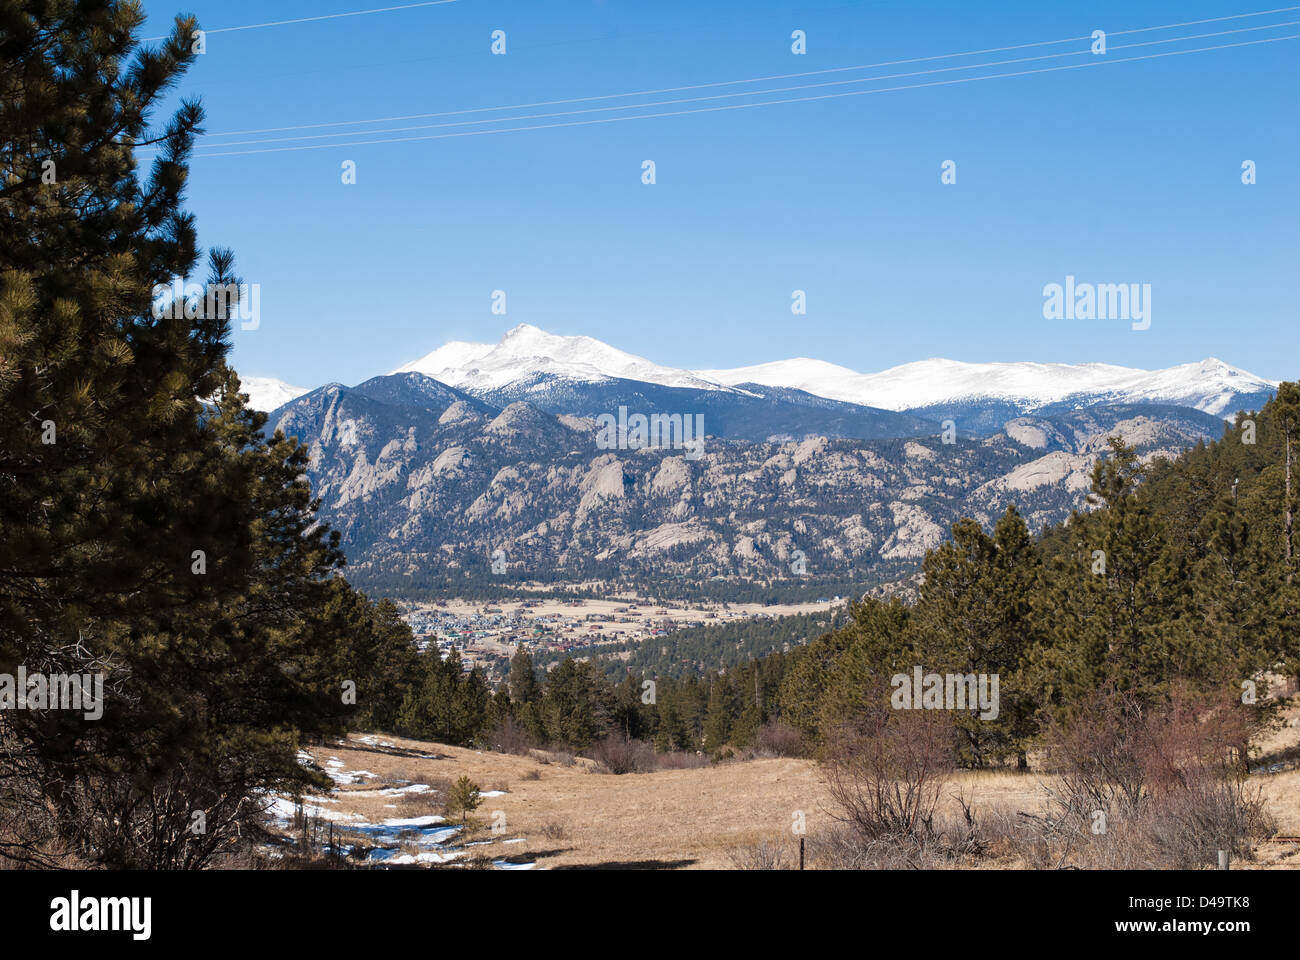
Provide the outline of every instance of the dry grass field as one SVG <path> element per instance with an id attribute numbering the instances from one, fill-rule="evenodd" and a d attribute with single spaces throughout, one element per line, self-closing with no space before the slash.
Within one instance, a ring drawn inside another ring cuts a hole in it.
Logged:
<path id="1" fill-rule="evenodd" d="M 447 842 L 448 860 L 507 868 L 707 869 L 733 867 L 735 851 L 766 841 L 780 848 L 790 865 L 798 858 L 792 826 L 802 816 L 810 839 L 834 825 L 834 807 L 821 766 L 806 759 L 760 759 L 620 776 L 596 771 L 591 761 L 538 751 L 522 756 L 444 746 L 381 735 L 355 735 L 308 751 L 316 763 L 342 781 L 330 799 L 308 798 L 317 812 L 344 833 L 350 824 L 417 823 L 436 830 L 450 783 L 465 775 L 486 793 L 469 826 Z M 971 803 L 978 815 L 1044 813 L 1047 787 L 1041 774 L 1006 771 L 961 772 L 944 787 L 943 813 L 959 814 L 958 795 Z M 1281 771 L 1254 775 L 1280 835 L 1300 836 L 1300 770 L 1289 760 Z M 1256 848 L 1256 862 L 1237 861 L 1234 866 L 1300 868 L 1300 845 L 1265 842 Z M 1270 756 L 1293 756 L 1300 730 L 1288 726 L 1269 740 Z M 991 858 L 980 865 L 994 868 L 1023 866 L 1011 860 Z M 397 849 L 410 856 L 421 850 L 404 835 Z"/>

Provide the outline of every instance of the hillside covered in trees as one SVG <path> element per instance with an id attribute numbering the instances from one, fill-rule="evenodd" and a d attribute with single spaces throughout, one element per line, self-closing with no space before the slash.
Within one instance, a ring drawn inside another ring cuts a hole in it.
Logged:
<path id="1" fill-rule="evenodd" d="M 1091 506 L 1035 540 L 1013 506 L 989 532 L 969 520 L 954 524 L 951 540 L 926 556 L 919 599 L 913 604 L 867 598 L 853 606 L 849 621 L 802 646 L 706 673 L 638 668 L 637 662 L 565 659 L 542 677 L 523 648 L 515 654 L 509 684 L 492 694 L 476 671 L 466 674 L 452 661 L 412 661 L 411 695 L 395 729 L 407 735 L 445 737 L 456 743 L 491 742 L 504 726 L 518 726 L 530 741 L 585 749 L 606 735 L 653 741 L 660 749 L 720 751 L 752 746 L 764 725 L 778 725 L 797 735 L 803 751 L 820 751 L 832 730 L 862 710 L 871 690 L 886 689 L 891 676 L 921 667 L 928 673 L 999 676 L 1001 705 L 996 719 L 979 719 L 977 709 L 952 715 L 952 739 L 964 764 L 1024 763 L 1047 723 L 1071 720 L 1103 693 L 1157 708 L 1178 689 L 1191 688 L 1208 702 L 1236 701 L 1255 723 L 1264 720 L 1264 700 L 1242 696 L 1266 674 L 1294 675 L 1297 665 L 1295 556 L 1292 539 L 1290 458 L 1300 422 L 1300 393 L 1286 384 L 1259 414 L 1241 415 L 1220 441 L 1198 446 L 1177 462 L 1157 461 L 1145 467 L 1119 442 L 1093 472 Z M 773 627 L 752 623 L 724 628 L 734 644 Z M 684 635 L 677 650 L 692 650 Z"/>

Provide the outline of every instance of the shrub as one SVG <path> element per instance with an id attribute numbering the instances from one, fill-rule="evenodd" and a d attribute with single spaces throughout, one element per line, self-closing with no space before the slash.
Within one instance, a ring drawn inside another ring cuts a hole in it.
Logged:
<path id="1" fill-rule="evenodd" d="M 1060 779 L 1048 788 L 1051 805 L 1047 816 L 1024 815 L 1020 840 L 1026 858 L 1045 865 L 1070 865 L 1108 869 L 1188 869 L 1213 865 L 1221 848 L 1249 858 L 1253 839 L 1272 829 L 1259 790 L 1246 784 L 1244 744 L 1249 740 L 1250 718 L 1229 698 L 1214 700 L 1176 686 L 1165 700 L 1150 704 L 1113 689 L 1102 689 L 1085 703 L 1071 723 L 1058 722 L 1048 730 L 1048 760 Z"/>
<path id="2" fill-rule="evenodd" d="M 747 845 L 735 848 L 730 852 L 729 857 L 734 868 L 740 870 L 779 870 L 791 868 L 787 865 L 786 852 L 781 845 L 764 839 Z"/>
<path id="3" fill-rule="evenodd" d="M 798 730 L 776 720 L 770 720 L 759 729 L 757 736 L 757 746 L 760 753 L 777 757 L 787 757 L 800 756 L 805 752 L 802 737 Z"/>
<path id="4" fill-rule="evenodd" d="M 941 791 L 953 767 L 949 718 L 938 710 L 894 710 L 882 699 L 878 705 L 864 709 L 854 724 L 844 724 L 830 732 L 826 767 L 831 797 L 841 812 L 835 817 L 853 829 L 866 842 L 892 838 L 925 841 L 934 835 L 934 817 Z"/>
<path id="5" fill-rule="evenodd" d="M 657 754 L 656 763 L 658 769 L 668 770 L 677 769 L 696 769 L 706 767 L 710 764 L 709 758 L 700 753 L 687 751 L 671 751 L 667 753 Z"/>
<path id="6" fill-rule="evenodd" d="M 643 773 L 653 772 L 656 768 L 656 759 L 652 745 L 642 741 L 631 739 L 622 734 L 614 733 L 597 742 L 590 750 L 591 756 L 602 768 L 612 774 Z"/>
<path id="7" fill-rule="evenodd" d="M 506 717 L 489 735 L 488 742 L 490 747 L 493 751 L 517 755 L 526 755 L 532 745 L 531 740 L 524 727 L 510 717 Z"/>

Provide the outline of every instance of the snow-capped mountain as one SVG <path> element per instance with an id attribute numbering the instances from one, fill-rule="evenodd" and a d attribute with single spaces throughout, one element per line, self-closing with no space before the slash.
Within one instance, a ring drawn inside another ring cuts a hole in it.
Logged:
<path id="1" fill-rule="evenodd" d="M 307 388 L 297 387 L 275 378 L 252 376 L 241 376 L 241 390 L 249 395 L 249 406 L 256 410 L 269 412 L 309 392 Z"/>
<path id="2" fill-rule="evenodd" d="M 376 592 L 450 592 L 465 588 L 466 577 L 487 579 L 493 554 L 504 548 L 512 576 L 558 582 L 677 580 L 696 589 L 731 589 L 717 579 L 774 580 L 788 576 L 794 549 L 806 551 L 814 569 L 856 582 L 908 574 L 960 516 L 990 527 L 1012 502 L 1034 529 L 1059 522 L 1085 503 L 1091 470 L 1114 436 L 1122 436 L 1145 459 L 1175 457 L 1189 446 L 1223 433 L 1215 417 L 1184 407 L 1112 404 L 1047 416 L 1016 416 L 988 435 L 945 444 L 935 423 L 918 424 L 913 416 L 822 399 L 792 407 L 784 387 L 765 397 L 675 388 L 617 378 L 591 385 L 575 402 L 602 399 L 646 410 L 649 404 L 699 404 L 708 435 L 697 460 L 672 443 L 610 447 L 593 417 L 543 411 L 532 401 L 488 402 L 415 372 L 373 378 L 353 388 L 330 383 L 274 411 L 268 428 L 302 440 L 313 451 L 307 472 L 324 521 L 340 532 L 354 583 Z M 780 418 L 790 427 L 777 440 L 766 437 Z M 800 411 L 808 420 L 802 427 L 791 421 Z M 827 439 L 838 422 L 838 439 Z"/>
<path id="3" fill-rule="evenodd" d="M 638 381 L 676 388 L 718 390 L 727 388 L 685 370 L 666 367 L 617 349 L 590 337 L 553 335 L 529 324 L 521 324 L 508 331 L 497 345 L 453 341 L 420 359 L 399 368 L 392 373 L 419 372 L 454 387 L 474 392 L 491 391 L 538 374 L 555 376 L 577 381 L 597 382 L 612 378 Z"/>
<path id="4" fill-rule="evenodd" d="M 627 401 L 647 407 L 647 411 L 707 410 L 727 435 L 754 437 L 819 430 L 829 436 L 912 435 L 920 428 L 917 422 L 886 422 L 889 415 L 903 413 L 934 422 L 953 416 L 965 431 L 994 432 L 1008 419 L 1027 414 L 1051 414 L 1115 403 L 1187 407 L 1229 420 L 1240 409 L 1259 409 L 1278 384 L 1213 358 L 1153 371 L 1101 363 L 965 362 L 936 358 L 904 364 L 876 373 L 863 373 L 817 359 L 798 358 L 738 368 L 690 370 L 661 365 L 586 336 L 560 336 L 523 324 L 510 329 L 497 344 L 452 342 L 393 372 L 419 374 L 501 407 L 522 399 L 550 412 L 592 416 Z M 273 378 L 249 376 L 242 381 L 254 408 L 271 411 L 309 391 Z M 839 404 L 832 412 L 826 402 Z"/>
<path id="5" fill-rule="evenodd" d="M 737 369 L 695 371 L 663 366 L 587 337 L 558 336 L 520 325 L 495 345 L 454 342 L 392 373 L 352 386 L 329 384 L 277 405 L 300 391 L 279 381 L 247 378 L 254 406 L 275 407 L 268 427 L 299 438 L 313 450 L 308 474 L 324 520 L 341 533 L 354 576 L 375 589 L 457 590 L 471 577 L 488 578 L 489 557 L 504 548 L 516 572 L 564 581 L 670 576 L 698 584 L 781 577 L 796 547 L 837 576 L 860 579 L 907 574 L 960 516 L 988 526 L 1013 502 L 1034 529 L 1059 522 L 1085 503 L 1092 469 L 1118 435 L 1145 460 L 1177 457 L 1191 445 L 1223 436 L 1223 416 L 1262 406 L 1277 385 L 1214 359 L 1153 371 L 1102 364 L 916 362 L 869 375 L 818 360 L 797 359 Z M 699 459 L 688 458 L 675 440 L 610 445 L 597 419 L 623 408 L 661 423 L 701 416 L 705 442 Z M 957 424 L 953 438 L 941 420 Z"/>
<path id="6" fill-rule="evenodd" d="M 671 388 L 734 392 L 754 397 L 754 385 L 801 391 L 816 397 L 895 412 L 910 411 L 932 416 L 980 407 L 992 418 L 1052 410 L 1081 409 L 1103 403 L 1146 403 L 1189 407 L 1228 419 L 1239 409 L 1259 408 L 1278 385 L 1213 358 L 1154 371 L 1100 363 L 964 362 L 937 358 L 905 364 L 877 373 L 863 373 L 820 360 L 800 358 L 731 369 L 688 370 L 660 365 L 585 336 L 557 336 L 523 323 L 507 332 L 498 345 L 452 342 L 394 372 L 418 372 L 478 396 L 487 397 L 507 389 L 511 400 L 554 393 L 559 382 L 570 397 L 575 386 L 612 380 L 637 381 Z"/>
<path id="7" fill-rule="evenodd" d="M 1186 406 L 1218 416 L 1231 417 L 1245 399 L 1263 398 L 1278 385 L 1213 358 L 1154 371 L 1097 363 L 1072 364 L 1021 362 L 969 363 L 936 358 L 905 364 L 878 373 L 864 374 L 818 360 L 801 358 L 741 368 L 697 371 L 699 376 L 724 384 L 749 383 L 795 388 L 833 399 L 897 411 L 991 401 L 1008 404 L 1024 414 L 1063 404 L 1079 408 L 1100 403 L 1153 403 Z M 1261 400 L 1244 406 L 1258 406 Z"/>

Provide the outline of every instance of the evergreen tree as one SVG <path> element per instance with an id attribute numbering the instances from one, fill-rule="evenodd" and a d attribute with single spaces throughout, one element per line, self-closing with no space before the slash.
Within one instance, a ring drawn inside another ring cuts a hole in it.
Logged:
<path id="1" fill-rule="evenodd" d="M 511 658 L 508 682 L 510 698 L 516 704 L 532 703 L 540 695 L 540 686 L 537 681 L 535 668 L 532 656 L 524 645 L 520 642 Z"/>
<path id="2" fill-rule="evenodd" d="M 478 808 L 482 801 L 478 785 L 472 782 L 467 775 L 463 775 L 449 788 L 446 803 L 446 811 L 449 817 L 455 821 L 465 824 L 472 812 Z"/>
<path id="3" fill-rule="evenodd" d="M 456 685 L 453 701 L 452 719 L 455 742 L 471 745 L 487 732 L 491 694 L 480 666 L 476 664 L 460 683 Z"/>
<path id="4" fill-rule="evenodd" d="M 612 718 L 613 726 L 629 739 L 644 739 L 649 733 L 651 724 L 646 705 L 642 703 L 642 685 L 629 671 L 614 692 L 614 702 Z"/>
<path id="5" fill-rule="evenodd" d="M 445 658 L 435 649 L 430 649 L 423 657 L 423 676 L 419 683 L 410 690 L 401 709 L 398 725 L 399 733 L 417 739 L 425 739 L 458 745 L 464 743 L 458 690 L 463 672 L 460 654 L 453 648 Z"/>
<path id="6" fill-rule="evenodd" d="M 1283 437 L 1284 489 L 1282 508 L 1282 543 L 1286 582 L 1293 583 L 1296 563 L 1293 532 L 1294 498 L 1293 467 L 1295 442 L 1300 435 L 1300 383 L 1282 383 L 1273 404 L 1273 419 Z"/>
<path id="7" fill-rule="evenodd" d="M 306 480 L 307 451 L 281 435 L 261 436 L 266 416 L 251 411 L 226 360 L 231 317 L 226 294 L 239 283 L 229 251 L 209 251 L 201 291 L 170 308 L 155 291 L 194 277 L 202 259 L 193 218 L 181 208 L 188 158 L 203 117 L 198 102 L 184 101 L 161 129 L 151 130 L 148 119 L 193 58 L 194 18 L 178 18 L 161 46 L 144 49 L 133 39 L 144 18 L 136 3 L 26 0 L 0 6 L 0 671 L 102 675 L 105 695 L 98 720 L 69 711 L 0 711 L 0 791 L 5 797 L 0 845 L 12 858 L 40 863 L 47 850 L 118 868 L 204 866 L 260 809 L 255 799 L 267 791 L 297 791 L 325 782 L 295 761 L 300 739 L 340 733 L 356 708 L 346 703 L 347 639 L 324 628 L 337 595 L 338 536 L 319 524 Z M 135 150 L 146 145 L 157 151 L 146 176 L 137 174 Z M 195 811 L 205 813 L 205 832 L 190 831 Z"/>
<path id="8" fill-rule="evenodd" d="M 706 749 L 713 752 L 720 750 L 730 741 L 736 710 L 734 690 L 729 679 L 723 674 L 713 680 L 709 697 L 703 735 L 703 744 Z"/>
<path id="9" fill-rule="evenodd" d="M 545 685 L 542 712 L 546 732 L 549 740 L 582 750 L 609 732 L 613 713 L 613 691 L 603 674 L 590 662 L 566 658 L 550 674 Z"/>
<path id="10" fill-rule="evenodd" d="M 765 720 L 762 674 L 763 663 L 759 661 L 740 668 L 737 672 L 737 688 L 740 698 L 741 706 L 731 733 L 731 740 L 737 747 L 746 747 L 753 744 Z"/>
<path id="11" fill-rule="evenodd" d="M 654 744 L 657 750 L 664 753 L 680 750 L 693 749 L 693 739 L 678 706 L 676 694 L 671 690 L 666 690 L 660 696 L 658 703 L 658 722 L 654 740 Z"/>
<path id="12" fill-rule="evenodd" d="M 1032 643 L 1030 592 L 1037 574 L 1038 560 L 1024 521 L 1014 507 L 1009 507 L 989 536 L 972 520 L 961 520 L 952 527 L 952 539 L 925 556 L 922 592 L 909 626 L 919 663 L 930 673 L 998 677 L 999 701 L 997 718 L 984 718 L 975 703 L 953 717 L 958 734 L 957 758 L 978 767 L 1011 753 L 1024 765 L 1027 741 L 1034 731 L 1032 685 L 1023 675 L 1022 659 Z"/>

